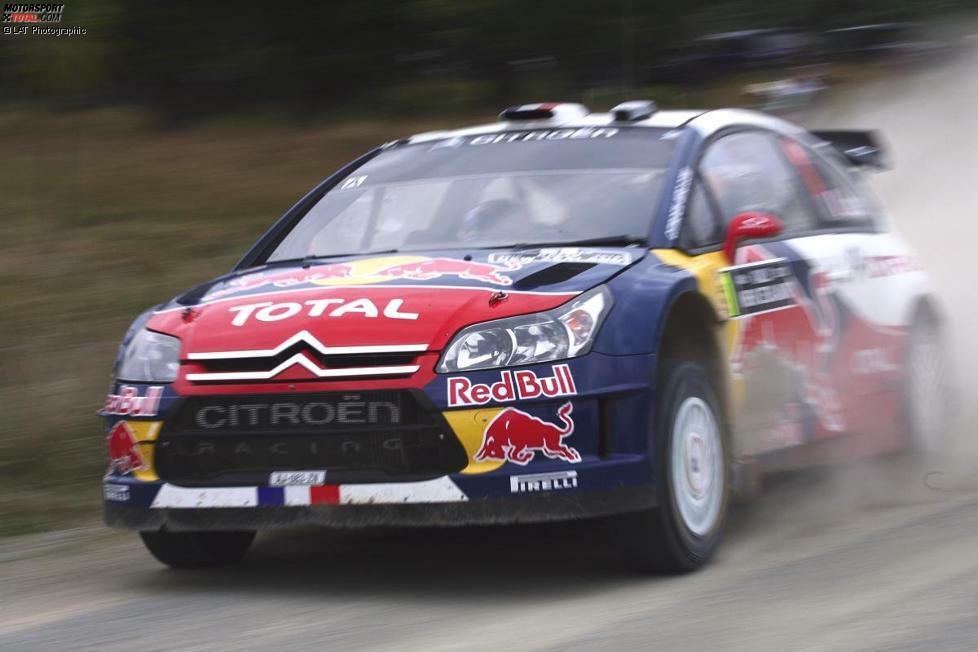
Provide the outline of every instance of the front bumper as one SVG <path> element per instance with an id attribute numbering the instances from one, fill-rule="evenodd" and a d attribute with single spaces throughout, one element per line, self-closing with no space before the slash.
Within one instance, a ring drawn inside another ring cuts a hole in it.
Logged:
<path id="1" fill-rule="evenodd" d="M 612 490 L 553 493 L 507 498 L 480 498 L 456 503 L 323 505 L 299 506 L 269 506 L 253 508 L 147 508 L 106 501 L 104 505 L 104 520 L 108 526 L 132 530 L 153 531 L 163 528 L 173 531 L 221 530 L 260 530 L 312 525 L 343 528 L 370 527 L 404 527 L 489 525 L 550 522 L 606 516 L 650 508 L 655 506 L 654 489 L 651 485 L 635 485 Z"/>
<path id="2" fill-rule="evenodd" d="M 494 371 L 469 374 L 464 387 L 454 388 L 443 377 L 423 388 L 447 435 L 456 438 L 465 455 L 455 469 L 399 481 L 379 480 L 328 471 L 326 486 L 266 486 L 267 475 L 242 476 L 237 482 L 187 483 L 173 479 L 159 463 L 158 445 L 165 440 L 172 415 L 179 410 L 181 398 L 165 392 L 159 412 L 107 420 L 117 445 L 123 429 L 138 454 L 130 470 L 114 467 L 104 479 L 105 519 L 110 526 L 142 530 L 260 529 L 308 524 L 342 527 L 372 526 L 496 524 L 580 519 L 641 510 L 654 506 L 653 469 L 648 449 L 651 396 L 649 385 L 652 356 L 605 357 L 594 353 L 566 364 L 529 368 L 536 376 L 522 377 Z M 499 399 L 475 404 L 478 385 Z M 518 392 L 520 387 L 549 389 L 528 400 Z M 232 432 L 212 438 L 237 436 Z"/>

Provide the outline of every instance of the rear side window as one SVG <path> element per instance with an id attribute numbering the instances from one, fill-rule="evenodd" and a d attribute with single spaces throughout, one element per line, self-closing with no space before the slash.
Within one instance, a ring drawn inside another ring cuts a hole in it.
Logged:
<path id="1" fill-rule="evenodd" d="M 875 207 L 865 192 L 861 192 L 857 185 L 859 181 L 858 173 L 849 173 L 845 167 L 808 150 L 794 140 L 781 137 L 780 142 L 786 156 L 801 176 L 805 189 L 811 197 L 828 227 L 849 227 L 872 226 Z"/>
<path id="2" fill-rule="evenodd" d="M 802 200 L 797 173 L 788 162 L 779 148 L 774 136 L 765 132 L 751 131 L 730 134 L 709 145 L 700 163 L 700 175 L 721 213 L 723 228 L 738 214 L 749 211 L 765 212 L 775 216 L 784 224 L 786 234 L 805 232 L 817 228 L 817 219 Z"/>

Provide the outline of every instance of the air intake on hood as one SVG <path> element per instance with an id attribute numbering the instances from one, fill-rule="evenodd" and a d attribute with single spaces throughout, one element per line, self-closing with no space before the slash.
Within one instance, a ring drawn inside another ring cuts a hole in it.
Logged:
<path id="1" fill-rule="evenodd" d="M 523 290 L 560 283 L 568 280 L 582 273 L 595 266 L 595 263 L 570 262 L 563 262 L 552 265 L 518 280 L 513 288 Z"/>

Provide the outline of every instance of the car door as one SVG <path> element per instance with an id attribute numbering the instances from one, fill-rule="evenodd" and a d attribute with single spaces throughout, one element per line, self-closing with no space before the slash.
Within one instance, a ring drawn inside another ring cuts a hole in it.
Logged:
<path id="1" fill-rule="evenodd" d="M 831 233 L 823 231 L 817 207 L 806 190 L 799 169 L 789 161 L 788 153 L 777 134 L 755 129 L 727 133 L 707 144 L 700 161 L 684 227 L 690 231 L 688 245 L 705 250 L 718 245 L 734 217 L 745 212 L 762 212 L 775 216 L 784 225 L 781 235 L 761 242 L 747 242 L 737 249 L 733 263 L 717 272 L 721 276 L 727 317 L 733 325 L 728 354 L 733 386 L 734 455 L 742 459 L 835 437 L 848 431 L 845 407 L 833 379 L 833 356 L 838 344 L 841 323 L 830 292 L 832 275 L 837 273 L 841 252 Z M 713 229 L 708 228 L 709 219 L 691 217 L 700 196 L 716 219 Z"/>
<path id="2" fill-rule="evenodd" d="M 822 231 L 829 234 L 828 238 L 799 243 L 799 254 L 822 258 L 828 289 L 840 330 L 830 352 L 829 371 L 838 395 L 842 398 L 847 430 L 872 437 L 890 437 L 894 446 L 900 443 L 893 437 L 901 432 L 902 410 L 901 381 L 903 352 L 914 301 L 925 292 L 926 280 L 911 250 L 903 239 L 889 228 L 881 207 L 866 187 L 859 171 L 853 168 L 828 144 L 811 148 L 787 138 L 780 140 L 792 165 L 798 169 L 806 192 L 818 211 Z"/>

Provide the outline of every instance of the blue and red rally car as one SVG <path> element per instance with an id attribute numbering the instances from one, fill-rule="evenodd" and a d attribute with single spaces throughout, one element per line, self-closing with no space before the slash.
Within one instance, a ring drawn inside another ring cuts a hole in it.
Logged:
<path id="1" fill-rule="evenodd" d="M 690 571 L 708 560 L 720 540 L 731 490 L 748 490 L 762 471 L 940 444 L 946 395 L 940 316 L 925 273 L 864 185 L 858 167 L 882 165 L 883 151 L 870 132 L 813 133 L 763 114 L 739 110 L 658 111 L 652 102 L 629 102 L 597 115 L 576 104 L 540 104 L 508 108 L 494 125 L 419 135 L 376 148 L 326 179 L 285 214 L 229 273 L 141 314 L 124 336 L 104 410 L 110 463 L 103 483 L 107 524 L 137 530 L 154 556 L 174 567 L 207 566 L 241 559 L 258 529 L 313 523 L 332 526 L 512 523 L 615 515 L 628 551 L 644 566 Z"/>

